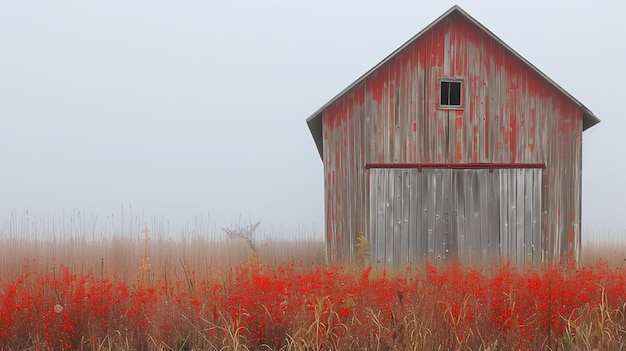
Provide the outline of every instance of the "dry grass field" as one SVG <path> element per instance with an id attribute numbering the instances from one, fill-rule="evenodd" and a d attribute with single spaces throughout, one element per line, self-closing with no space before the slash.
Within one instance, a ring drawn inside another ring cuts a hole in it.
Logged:
<path id="1" fill-rule="evenodd" d="M 166 223 L 135 218 L 99 221 L 76 214 L 64 220 L 30 218 L 26 215 L 11 218 L 0 225 L 0 350 L 415 350 L 618 350 L 626 348 L 626 247 L 619 242 L 598 240 L 604 233 L 591 233 L 578 267 L 513 268 L 505 264 L 481 269 L 456 265 L 441 267 L 409 267 L 393 270 L 361 265 L 325 265 L 324 243 L 310 230 L 304 228 L 289 236 L 256 232 L 251 243 L 239 237 L 228 238 L 222 230 L 200 222 L 173 230 Z"/>

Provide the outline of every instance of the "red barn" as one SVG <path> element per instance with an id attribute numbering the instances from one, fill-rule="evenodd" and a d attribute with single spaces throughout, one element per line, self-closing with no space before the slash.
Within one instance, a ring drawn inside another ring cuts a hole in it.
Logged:
<path id="1" fill-rule="evenodd" d="M 581 240 L 582 132 L 600 121 L 591 111 L 456 5 L 436 20 L 310 116 L 307 121 L 324 165 L 327 250 L 330 260 L 355 260 L 357 237 L 362 235 L 368 240 L 371 261 L 386 264 L 410 264 L 426 260 L 438 264 L 456 260 L 470 264 L 487 264 L 494 261 L 509 260 L 515 264 L 550 262 L 579 257 Z"/>

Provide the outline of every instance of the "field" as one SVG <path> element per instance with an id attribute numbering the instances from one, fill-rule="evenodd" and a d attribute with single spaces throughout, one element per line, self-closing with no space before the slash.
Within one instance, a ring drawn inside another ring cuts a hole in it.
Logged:
<path id="1" fill-rule="evenodd" d="M 294 239 L 258 234 L 253 242 L 206 233 L 215 232 L 201 222 L 178 230 L 172 239 L 164 222 L 144 223 L 136 218 L 96 225 L 79 215 L 62 222 L 13 217 L 0 228 L 0 349 L 5 350 L 529 350 L 626 350 L 626 274 L 624 246 L 585 244 L 582 261 L 578 267 L 514 268 L 505 264 L 482 269 L 457 265 L 434 267 L 429 265 L 392 269 L 362 264 L 325 265 L 324 244 L 304 229 Z"/>

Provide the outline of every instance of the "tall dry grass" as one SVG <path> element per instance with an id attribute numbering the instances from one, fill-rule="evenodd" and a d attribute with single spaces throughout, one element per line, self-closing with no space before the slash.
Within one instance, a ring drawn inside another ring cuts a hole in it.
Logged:
<path id="1" fill-rule="evenodd" d="M 626 230 L 597 229 L 587 228 L 583 232 L 583 242 L 580 262 L 582 266 L 594 265 L 600 263 L 613 267 L 626 267 Z"/>
<path id="2" fill-rule="evenodd" d="M 245 240 L 229 239 L 223 230 L 212 225 L 207 218 L 198 218 L 193 222 L 174 229 L 167 220 L 152 218 L 147 219 L 140 215 L 123 211 L 117 216 L 112 215 L 102 218 L 76 211 L 60 217 L 38 217 L 25 212 L 20 214 L 12 213 L 9 218 L 0 223 L 0 277 L 8 278 L 20 274 L 25 263 L 44 271 L 64 266 L 79 274 L 95 271 L 102 276 L 114 276 L 129 282 L 144 274 L 149 274 L 153 277 L 173 276 L 180 277 L 188 270 L 203 274 L 219 271 L 223 273 L 244 262 L 252 256 L 253 251 Z M 325 246 L 322 237 L 315 229 L 302 226 L 292 233 L 288 233 L 282 228 L 256 233 L 256 259 L 274 266 L 292 260 L 320 265 L 326 263 Z M 589 266 L 601 264 L 611 267 L 626 267 L 626 242 L 619 231 L 595 230 L 587 228 L 584 233 L 580 266 Z M 141 271 L 147 257 L 150 265 L 149 271 Z M 149 234 L 149 241 L 143 233 L 144 229 Z"/>
<path id="3" fill-rule="evenodd" d="M 244 240 L 229 239 L 221 229 L 210 223 L 207 217 L 196 218 L 193 222 L 174 228 L 166 219 L 148 218 L 123 208 L 119 215 L 110 215 L 105 217 L 89 216 L 77 210 L 58 217 L 33 215 L 26 211 L 22 213 L 11 213 L 9 217 L 0 223 L 0 272 L 5 277 L 18 271 L 26 261 L 44 267 L 64 265 L 79 273 L 91 271 L 107 274 L 115 273 L 122 279 L 131 279 L 137 274 L 146 250 L 149 256 L 153 274 L 160 269 L 174 269 L 184 263 L 189 267 L 199 272 L 208 269 L 227 270 L 249 258 L 252 251 Z M 323 264 L 326 260 L 322 233 L 318 233 L 315 228 L 301 226 L 292 233 L 283 228 L 274 228 L 256 233 L 258 257 L 265 263 L 275 265 L 294 259 L 299 261 Z M 586 266 L 601 263 L 613 267 L 626 267 L 626 232 L 613 230 L 595 230 L 587 227 L 584 231 L 580 266 Z M 144 228 L 148 230 L 150 240 L 146 241 L 142 232 Z"/>
<path id="4" fill-rule="evenodd" d="M 96 272 L 105 276 L 115 275 L 121 279 L 129 281 L 136 279 L 147 254 L 150 266 L 150 274 L 183 274 L 183 266 L 198 273 L 218 270 L 226 271 L 250 258 L 253 252 L 245 240 L 228 239 L 221 229 L 211 227 L 207 220 L 197 219 L 194 223 L 173 229 L 166 220 L 156 219 L 145 220 L 140 216 L 111 216 L 101 219 L 95 217 L 87 218 L 83 213 L 75 212 L 61 218 L 33 216 L 26 212 L 20 215 L 11 214 L 10 218 L 0 225 L 0 276 L 7 278 L 20 273 L 24 264 L 49 269 L 63 265 L 77 273 Z M 256 232 L 257 245 L 255 257 L 267 264 L 275 265 L 292 260 L 321 264 L 325 262 L 324 244 L 314 228 L 300 227 L 293 233 L 287 234 L 280 228 L 274 233 L 270 231 Z M 149 237 L 148 241 L 143 233 L 146 228 Z"/>
<path id="5" fill-rule="evenodd" d="M 168 286 L 169 282 L 187 282 L 192 292 L 194 281 L 222 282 L 229 294 L 239 294 L 242 298 L 255 293 L 252 288 L 244 289 L 232 278 L 238 276 L 233 266 L 243 266 L 276 283 L 286 283 L 294 279 L 290 275 L 282 276 L 280 265 L 291 260 L 310 263 L 313 271 L 325 263 L 324 244 L 319 235 L 309 228 L 301 228 L 290 236 L 269 231 L 256 233 L 256 255 L 245 240 L 228 239 L 220 229 L 211 226 L 206 219 L 201 218 L 188 225 L 173 229 L 166 220 L 146 219 L 136 215 L 125 215 L 97 218 L 74 212 L 62 218 L 36 217 L 26 213 L 14 215 L 0 224 L 0 281 L 7 282 L 26 276 L 25 267 L 40 277 L 61 272 L 64 268 L 79 276 L 96 275 L 96 283 L 111 278 L 131 285 L 141 281 L 160 282 Z M 284 325 L 268 325 L 268 333 L 280 335 L 281 350 L 310 350 L 364 348 L 384 350 L 403 349 L 468 349 L 489 350 L 514 349 L 524 342 L 525 324 L 510 326 L 506 334 L 493 325 L 493 320 L 476 305 L 485 302 L 479 299 L 471 300 L 472 289 L 458 299 L 447 300 L 441 296 L 454 293 L 456 281 L 428 287 L 429 279 L 422 277 L 419 284 L 402 285 L 416 277 L 407 275 L 398 288 L 424 289 L 430 293 L 411 296 L 415 301 L 408 306 L 409 292 L 399 294 L 395 287 L 389 290 L 392 280 L 381 279 L 382 272 L 373 271 L 369 279 L 358 278 L 362 271 L 357 267 L 349 267 L 344 278 L 354 280 L 355 285 L 342 301 L 331 300 L 333 294 L 346 288 L 343 282 L 337 282 L 318 296 L 306 294 L 297 298 L 311 299 L 311 304 L 286 318 Z M 149 341 L 129 338 L 121 333 L 104 334 L 96 343 L 81 344 L 100 350 L 131 349 L 141 345 L 150 350 L 255 349 L 258 345 L 245 336 L 246 330 L 237 326 L 241 323 L 223 310 L 217 310 L 215 320 L 208 321 L 205 317 L 193 319 L 165 298 L 163 315 L 177 316 L 186 327 L 179 330 L 180 343 L 159 341 L 159 328 L 148 330 Z M 603 298 L 598 302 L 583 304 L 568 315 L 554 316 L 565 323 L 565 330 L 558 338 L 548 337 L 534 341 L 533 345 L 539 349 L 564 350 L 608 350 L 626 348 L 626 305 L 603 293 Z M 626 247 L 618 237 L 597 232 L 583 243 L 581 265 L 601 270 L 610 267 L 619 268 L 613 274 L 620 274 L 626 266 Z M 274 300 L 268 298 L 263 309 L 251 302 L 247 308 L 257 307 L 265 320 L 274 321 L 280 316 L 276 314 L 265 316 Z M 309 274 L 306 266 L 298 266 L 310 280 L 342 274 L 341 270 Z M 522 301 L 522 295 L 516 298 L 510 290 L 511 311 Z M 402 277 L 402 269 L 395 272 L 388 270 L 388 275 Z M 192 308 L 191 301 L 181 301 L 181 307 Z M 359 300 L 352 297 L 363 293 L 369 300 Z M 265 293 L 269 296 L 275 289 L 267 285 Z M 256 271 L 265 265 L 280 268 Z M 384 293 L 386 297 L 379 307 L 376 302 Z M 360 306 L 366 307 L 360 315 L 355 312 Z M 539 318 L 538 314 L 527 318 L 531 322 Z M 33 340 L 26 340 L 23 345 L 35 345 Z M 244 283 L 254 280 L 244 274 Z M 355 310 L 343 316 L 343 309 Z M 295 303 L 280 294 L 286 303 Z M 370 296 L 363 290 L 374 289 Z M 472 324 L 464 324 L 464 319 L 471 320 Z M 309 320 L 312 309 L 314 320 Z"/>

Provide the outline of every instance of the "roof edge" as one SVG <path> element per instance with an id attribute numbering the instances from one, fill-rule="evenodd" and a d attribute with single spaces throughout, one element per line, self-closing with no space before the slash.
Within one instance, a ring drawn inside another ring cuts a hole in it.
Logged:
<path id="1" fill-rule="evenodd" d="M 412 43 L 427 31 L 437 24 L 444 18 L 448 16 L 455 11 L 459 11 L 466 16 L 469 16 L 457 5 L 455 5 L 415 35 L 408 40 L 398 48 L 388 55 L 381 61 L 362 75 L 347 87 L 342 90 L 316 111 L 307 119 L 307 123 L 313 119 L 320 116 L 321 112 L 350 90 L 363 81 L 367 77 L 390 60 L 394 56 Z"/>
<path id="2" fill-rule="evenodd" d="M 582 104 L 581 106 L 583 110 L 583 131 L 584 131 L 592 127 L 601 122 L 601 120 L 586 107 Z"/>
<path id="3" fill-rule="evenodd" d="M 319 110 L 319 113 L 310 117 L 306 120 L 307 124 L 315 142 L 319 155 L 323 160 L 323 147 L 322 132 L 323 134 L 322 127 L 323 129 L 322 122 L 322 110 Z"/>
<path id="4" fill-rule="evenodd" d="M 322 112 L 346 93 L 362 82 L 372 73 L 387 63 L 392 58 L 444 19 L 455 12 L 459 13 L 492 38 L 536 73 L 577 105 L 583 110 L 583 131 L 588 129 L 602 121 L 578 100 L 558 84 L 507 44 L 487 28 L 462 9 L 459 5 L 454 5 L 448 10 L 416 34 L 353 82 L 337 94 L 321 107 L 314 112 L 306 121 L 312 134 L 321 157 L 323 158 L 322 129 Z"/>

